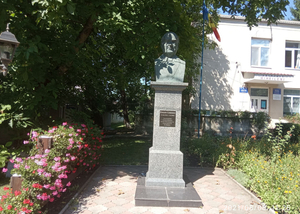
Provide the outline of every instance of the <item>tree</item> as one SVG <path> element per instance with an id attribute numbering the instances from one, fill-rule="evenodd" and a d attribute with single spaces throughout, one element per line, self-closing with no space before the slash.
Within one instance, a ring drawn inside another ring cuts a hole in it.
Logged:
<path id="1" fill-rule="evenodd" d="M 175 31 L 180 38 L 180 45 L 178 56 L 186 61 L 186 81 L 190 81 L 199 71 L 199 65 L 196 60 L 201 50 L 202 26 L 192 26 L 191 23 L 202 20 L 202 0 L 167 0 L 163 1 L 155 0 L 118 0 L 114 1 L 104 0 L 55 0 L 0 0 L 0 29 L 5 29 L 6 23 L 10 22 L 11 33 L 12 31 L 21 43 L 9 71 L 9 76 L 0 78 L 1 83 L 0 94 L 1 104 L 11 106 L 11 112 L 22 113 L 35 121 L 41 121 L 42 117 L 48 117 L 49 109 L 56 109 L 61 105 L 68 103 L 79 104 L 85 107 L 93 118 L 97 118 L 105 111 L 122 112 L 128 125 L 128 102 L 137 102 L 136 106 L 140 106 L 142 94 L 136 92 L 140 87 L 140 78 L 144 77 L 150 80 L 154 73 L 154 60 L 161 55 L 160 40 L 165 31 Z M 275 1 L 259 0 L 245 1 L 211 1 L 205 2 L 217 22 L 217 10 L 221 8 L 225 12 L 244 15 L 249 26 L 255 25 L 261 18 L 265 18 L 271 23 L 282 17 L 283 12 L 288 1 L 283 0 Z M 211 29 L 206 27 L 205 33 L 211 33 Z M 119 104 L 117 109 L 112 104 Z"/>
<path id="2" fill-rule="evenodd" d="M 291 13 L 293 17 L 293 20 L 299 21 L 300 19 L 300 2 L 299 0 L 295 0 L 293 1 L 294 3 L 294 8 L 290 8 Z"/>

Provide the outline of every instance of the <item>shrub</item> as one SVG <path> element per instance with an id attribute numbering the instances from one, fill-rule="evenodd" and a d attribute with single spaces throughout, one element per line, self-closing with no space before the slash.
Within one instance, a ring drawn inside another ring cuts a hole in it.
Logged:
<path id="1" fill-rule="evenodd" d="M 292 134 L 291 138 L 289 142 L 292 143 L 297 143 L 299 142 L 300 130 L 300 124 L 288 123 L 283 123 L 279 124 L 276 124 L 276 128 L 277 130 L 279 125 L 280 127 L 281 125 L 283 134 L 285 134 L 294 126 L 293 132 L 290 134 Z M 280 134 L 276 131 L 275 134 L 276 135 Z"/>
<path id="2" fill-rule="evenodd" d="M 67 190 L 66 187 L 72 185 L 69 181 L 66 185 L 64 181 L 71 173 L 75 173 L 81 165 L 87 169 L 84 170 L 90 170 L 96 166 L 99 162 L 101 143 L 101 132 L 98 128 L 92 127 L 88 127 L 82 123 L 81 126 L 75 125 L 69 126 L 64 122 L 62 126 L 54 127 L 49 130 L 44 132 L 35 130 L 31 132 L 29 141 L 24 141 L 24 144 L 32 144 L 33 148 L 30 152 L 30 156 L 26 158 L 18 158 L 9 161 L 15 164 L 12 172 L 22 176 L 22 191 L 11 192 L 8 188 L 6 195 L 2 197 L 0 204 L 0 210 L 4 210 L 7 213 L 18 213 L 22 211 L 26 213 L 35 213 L 39 211 L 44 203 L 48 201 L 52 202 L 55 196 L 59 198 L 61 193 Z M 53 148 L 49 150 L 47 149 L 43 155 L 38 154 L 37 144 L 38 138 L 41 134 L 53 137 Z"/>

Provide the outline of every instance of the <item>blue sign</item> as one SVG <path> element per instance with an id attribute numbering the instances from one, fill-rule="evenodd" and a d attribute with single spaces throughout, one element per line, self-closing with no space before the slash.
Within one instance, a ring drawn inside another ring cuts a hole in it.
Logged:
<path id="1" fill-rule="evenodd" d="M 274 88 L 273 91 L 273 100 L 281 100 L 281 89 L 277 88 Z"/>
<path id="2" fill-rule="evenodd" d="M 240 93 L 248 93 L 248 88 L 246 87 L 240 87 L 239 90 Z"/>
<path id="3" fill-rule="evenodd" d="M 273 90 L 273 94 L 280 94 L 281 96 L 281 89 L 275 88 Z"/>

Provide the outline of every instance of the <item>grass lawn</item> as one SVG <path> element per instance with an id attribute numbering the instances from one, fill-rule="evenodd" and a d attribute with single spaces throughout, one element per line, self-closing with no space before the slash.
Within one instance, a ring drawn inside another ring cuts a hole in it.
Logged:
<path id="1" fill-rule="evenodd" d="M 152 145 L 151 137 L 111 137 L 113 138 L 104 138 L 103 140 L 102 147 L 103 149 L 101 157 L 101 165 L 148 165 L 149 149 Z"/>

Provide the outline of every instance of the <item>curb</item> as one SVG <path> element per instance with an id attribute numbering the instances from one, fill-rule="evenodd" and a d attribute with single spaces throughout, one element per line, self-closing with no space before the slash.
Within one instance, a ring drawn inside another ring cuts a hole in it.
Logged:
<path id="1" fill-rule="evenodd" d="M 221 168 L 219 168 L 220 170 L 221 171 L 229 178 L 240 187 L 252 197 L 257 201 L 255 202 L 259 202 L 261 206 L 262 205 L 264 207 L 266 207 L 266 204 L 264 203 L 255 195 L 242 185 L 236 181 L 236 180 L 226 173 L 226 171 L 225 171 Z M 269 212 L 273 214 L 275 214 L 275 211 L 271 208 L 267 210 L 269 211 Z"/>
<path id="2" fill-rule="evenodd" d="M 65 206 L 59 213 L 59 214 L 63 214 L 69 207 L 70 205 L 77 196 L 81 193 L 86 186 L 94 176 L 99 169 L 103 167 L 99 166 L 98 168 L 89 178 L 83 185 L 79 190 Z"/>

